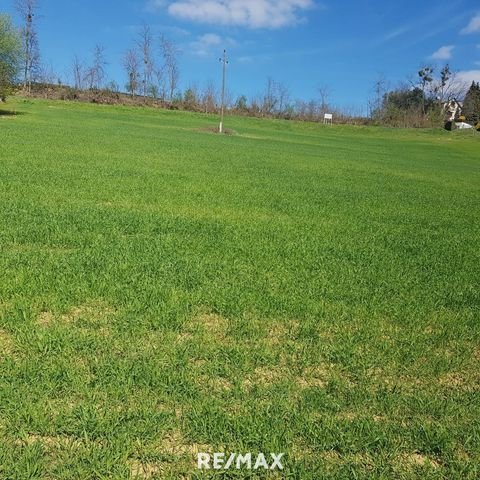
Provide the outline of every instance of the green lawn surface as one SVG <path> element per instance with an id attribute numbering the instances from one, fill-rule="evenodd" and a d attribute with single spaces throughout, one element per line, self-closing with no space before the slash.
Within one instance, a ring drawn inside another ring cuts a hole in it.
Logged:
<path id="1" fill-rule="evenodd" d="M 0 479 L 165 479 L 238 478 L 336 479 L 479 479 L 480 473 L 480 135 L 476 133 L 358 127 L 235 117 L 225 118 L 232 135 L 212 134 L 218 118 L 208 115 L 143 108 L 13 99 L 1 109 L 16 109 L 17 116 L 0 114 Z M 285 452 L 283 471 L 199 471 L 196 467 L 196 452 Z"/>

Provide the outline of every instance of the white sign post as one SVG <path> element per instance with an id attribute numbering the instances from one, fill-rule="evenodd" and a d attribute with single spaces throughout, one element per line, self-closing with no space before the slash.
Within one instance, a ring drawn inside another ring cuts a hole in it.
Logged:
<path id="1" fill-rule="evenodd" d="M 329 113 L 325 113 L 324 116 L 324 124 L 333 124 L 333 114 Z"/>

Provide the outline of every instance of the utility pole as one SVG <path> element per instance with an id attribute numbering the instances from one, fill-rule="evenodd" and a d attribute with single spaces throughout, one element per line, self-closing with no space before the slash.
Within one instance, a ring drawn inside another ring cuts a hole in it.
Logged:
<path id="1" fill-rule="evenodd" d="M 24 83 L 24 90 L 26 90 L 28 85 L 28 91 L 30 94 L 31 86 L 31 58 L 32 53 L 30 49 L 32 31 L 33 15 L 29 4 L 28 6 L 29 10 L 28 11 L 26 20 L 25 41 L 25 52 L 26 56 L 25 60 Z"/>
<path id="2" fill-rule="evenodd" d="M 222 85 L 221 106 L 221 118 L 219 128 L 219 133 L 223 133 L 224 112 L 225 108 L 225 93 L 226 71 L 226 66 L 228 63 L 227 54 L 225 49 L 223 53 L 223 57 L 218 60 L 223 63 L 223 78 Z"/>

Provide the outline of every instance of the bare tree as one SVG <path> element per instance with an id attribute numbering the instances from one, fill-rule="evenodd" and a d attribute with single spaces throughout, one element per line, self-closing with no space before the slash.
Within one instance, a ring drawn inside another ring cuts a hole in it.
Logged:
<path id="1" fill-rule="evenodd" d="M 149 26 L 144 23 L 141 31 L 140 32 L 137 41 L 137 47 L 142 56 L 143 66 L 143 77 L 142 81 L 143 91 L 143 95 L 145 100 L 152 84 L 152 78 L 154 70 L 153 51 L 153 37 Z"/>
<path id="2" fill-rule="evenodd" d="M 210 80 L 206 85 L 201 95 L 201 100 L 202 106 L 206 114 L 207 113 L 212 113 L 216 111 L 218 102 L 218 93 L 213 81 Z"/>
<path id="3" fill-rule="evenodd" d="M 105 48 L 101 45 L 97 44 L 94 49 L 93 59 L 93 63 L 91 67 L 87 70 L 85 78 L 86 81 L 90 90 L 95 89 L 99 89 L 102 85 L 104 81 L 105 77 L 105 67 L 107 63 L 105 59 Z"/>
<path id="4" fill-rule="evenodd" d="M 111 80 L 105 87 L 107 91 L 113 93 L 118 94 L 120 91 L 120 87 L 118 83 L 114 80 Z"/>
<path id="5" fill-rule="evenodd" d="M 179 76 L 178 60 L 179 50 L 172 42 L 165 37 L 161 35 L 160 44 L 161 52 L 163 59 L 166 78 L 168 86 L 169 96 L 169 100 L 173 101 L 174 95 L 179 83 Z"/>
<path id="6" fill-rule="evenodd" d="M 21 30 L 23 41 L 23 85 L 24 89 L 30 91 L 31 87 L 32 78 L 34 71 L 40 72 L 41 68 L 40 61 L 40 54 L 38 44 L 38 37 L 34 20 L 36 16 L 36 12 L 38 8 L 38 0 L 15 0 L 15 7 L 22 20 L 23 25 Z"/>
<path id="7" fill-rule="evenodd" d="M 295 102 L 295 108 L 294 106 L 295 112 L 297 117 L 303 120 L 307 119 L 308 104 L 304 100 L 298 99 Z"/>
<path id="8" fill-rule="evenodd" d="M 290 98 L 290 93 L 288 87 L 284 84 L 280 82 L 277 82 L 270 77 L 267 77 L 265 89 L 261 97 L 260 104 L 257 98 L 255 103 L 259 105 L 263 115 L 273 115 L 275 114 L 282 115 Z"/>
<path id="9" fill-rule="evenodd" d="M 127 85 L 127 89 L 133 98 L 137 92 L 138 88 L 140 73 L 140 61 L 138 57 L 137 52 L 133 49 L 131 49 L 126 52 L 123 62 L 123 65 L 127 74 L 128 81 Z"/>
<path id="10" fill-rule="evenodd" d="M 263 97 L 262 108 L 262 112 L 265 114 L 270 115 L 273 113 L 278 102 L 277 93 L 276 94 L 277 88 L 275 81 L 269 76 L 267 79 L 265 90 Z"/>
<path id="11" fill-rule="evenodd" d="M 154 74 L 156 81 L 156 85 L 155 85 L 157 92 L 157 96 L 164 102 L 166 98 L 166 82 L 165 67 L 163 66 L 159 66 L 154 70 Z"/>
<path id="12" fill-rule="evenodd" d="M 96 73 L 96 80 L 97 84 L 96 87 L 99 88 L 103 85 L 105 78 L 105 67 L 107 64 L 105 57 L 105 47 L 101 45 L 97 44 L 94 50 L 94 64 L 93 66 Z"/>
<path id="13" fill-rule="evenodd" d="M 258 94 L 250 98 L 250 100 L 249 111 L 255 116 L 261 115 L 263 99 L 261 94 Z"/>
<path id="14" fill-rule="evenodd" d="M 52 85 L 56 83 L 61 84 L 61 81 L 52 64 L 43 64 L 36 75 L 36 81 L 46 84 Z"/>
<path id="15" fill-rule="evenodd" d="M 317 119 L 318 119 L 318 115 L 319 109 L 318 103 L 314 100 L 310 100 L 307 104 L 307 118 L 309 121 L 313 121 Z"/>
<path id="16" fill-rule="evenodd" d="M 374 83 L 373 88 L 373 99 L 369 101 L 370 116 L 380 118 L 382 114 L 382 106 L 384 98 L 387 92 L 389 87 L 388 82 L 386 78 L 383 74 L 380 74 Z"/>
<path id="17" fill-rule="evenodd" d="M 440 72 L 439 79 L 433 82 L 433 92 L 440 104 L 444 104 L 446 102 L 463 97 L 468 87 L 465 83 L 459 80 L 456 72 L 452 71 L 449 65 L 447 63 Z"/>
<path id="18" fill-rule="evenodd" d="M 227 110 L 231 109 L 234 103 L 234 96 L 232 92 L 229 88 L 226 88 L 224 94 L 224 106 Z"/>
<path id="19" fill-rule="evenodd" d="M 41 73 L 43 69 L 41 59 L 38 41 L 38 36 L 36 31 L 32 31 L 30 37 L 30 49 L 28 67 L 29 76 L 28 83 L 28 90 L 31 91 L 31 82 L 36 82 L 40 80 Z"/>
<path id="20" fill-rule="evenodd" d="M 290 98 L 290 93 L 289 89 L 285 84 L 281 83 L 277 83 L 278 105 L 278 111 L 280 115 L 283 115 Z"/>
<path id="21" fill-rule="evenodd" d="M 84 86 L 85 71 L 85 66 L 83 62 L 79 58 L 76 54 L 73 60 L 72 67 L 72 71 L 74 82 L 74 87 L 79 90 L 83 90 Z"/>
<path id="22" fill-rule="evenodd" d="M 320 113 L 321 115 L 326 113 L 329 108 L 329 98 L 331 94 L 331 89 L 328 85 L 324 84 L 320 84 L 317 88 L 318 93 L 320 97 Z"/>

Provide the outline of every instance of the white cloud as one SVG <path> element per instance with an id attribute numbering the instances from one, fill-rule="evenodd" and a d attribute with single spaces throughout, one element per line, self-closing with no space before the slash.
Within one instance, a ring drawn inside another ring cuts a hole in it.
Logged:
<path id="1" fill-rule="evenodd" d="M 253 62 L 254 61 L 254 57 L 252 56 L 242 56 L 237 59 L 237 61 L 240 63 L 248 64 Z"/>
<path id="2" fill-rule="evenodd" d="M 208 33 L 201 36 L 195 41 L 190 44 L 191 51 L 194 55 L 201 56 L 205 56 L 209 54 L 212 48 L 218 46 L 222 43 L 222 39 L 219 35 L 212 33 Z"/>
<path id="3" fill-rule="evenodd" d="M 480 14 L 477 14 L 477 15 L 473 17 L 467 26 L 463 29 L 461 31 L 462 34 L 470 34 L 478 32 L 480 32 Z"/>
<path id="4" fill-rule="evenodd" d="M 220 54 L 223 48 L 228 46 L 231 47 L 237 44 L 235 40 L 231 38 L 223 38 L 218 35 L 214 33 L 209 33 L 199 36 L 195 41 L 191 42 L 189 46 L 189 50 L 195 55 L 200 56 L 205 56 L 210 54 L 215 51 Z"/>
<path id="5" fill-rule="evenodd" d="M 431 58 L 435 60 L 448 60 L 452 58 L 452 54 L 453 50 L 455 47 L 451 45 L 447 46 L 443 46 L 431 55 Z"/>
<path id="6" fill-rule="evenodd" d="M 480 70 L 471 70 L 467 71 L 461 71 L 457 73 L 456 78 L 459 81 L 466 84 L 467 87 L 469 87 L 473 81 L 478 82 L 480 82 Z"/>
<path id="7" fill-rule="evenodd" d="M 166 0 L 148 0 L 145 7 L 147 11 L 152 12 L 156 11 L 158 9 L 163 7 L 167 4 Z"/>
<path id="8" fill-rule="evenodd" d="M 219 45 L 221 42 L 221 38 L 219 35 L 212 33 L 208 33 L 206 34 L 205 34 L 200 37 L 200 41 L 207 46 L 215 45 Z"/>
<path id="9" fill-rule="evenodd" d="M 385 41 L 389 41 L 394 39 L 406 33 L 410 30 L 410 26 L 403 26 L 389 32 L 384 36 L 383 40 Z"/>
<path id="10" fill-rule="evenodd" d="M 300 21 L 302 12 L 314 6 L 314 0 L 176 0 L 169 2 L 167 9 L 170 15 L 180 19 L 203 23 L 236 26 L 243 26 L 251 28 L 267 28 L 274 29 L 294 25 Z M 165 4 L 165 0 L 151 0 L 150 5 L 161 9 Z"/>

